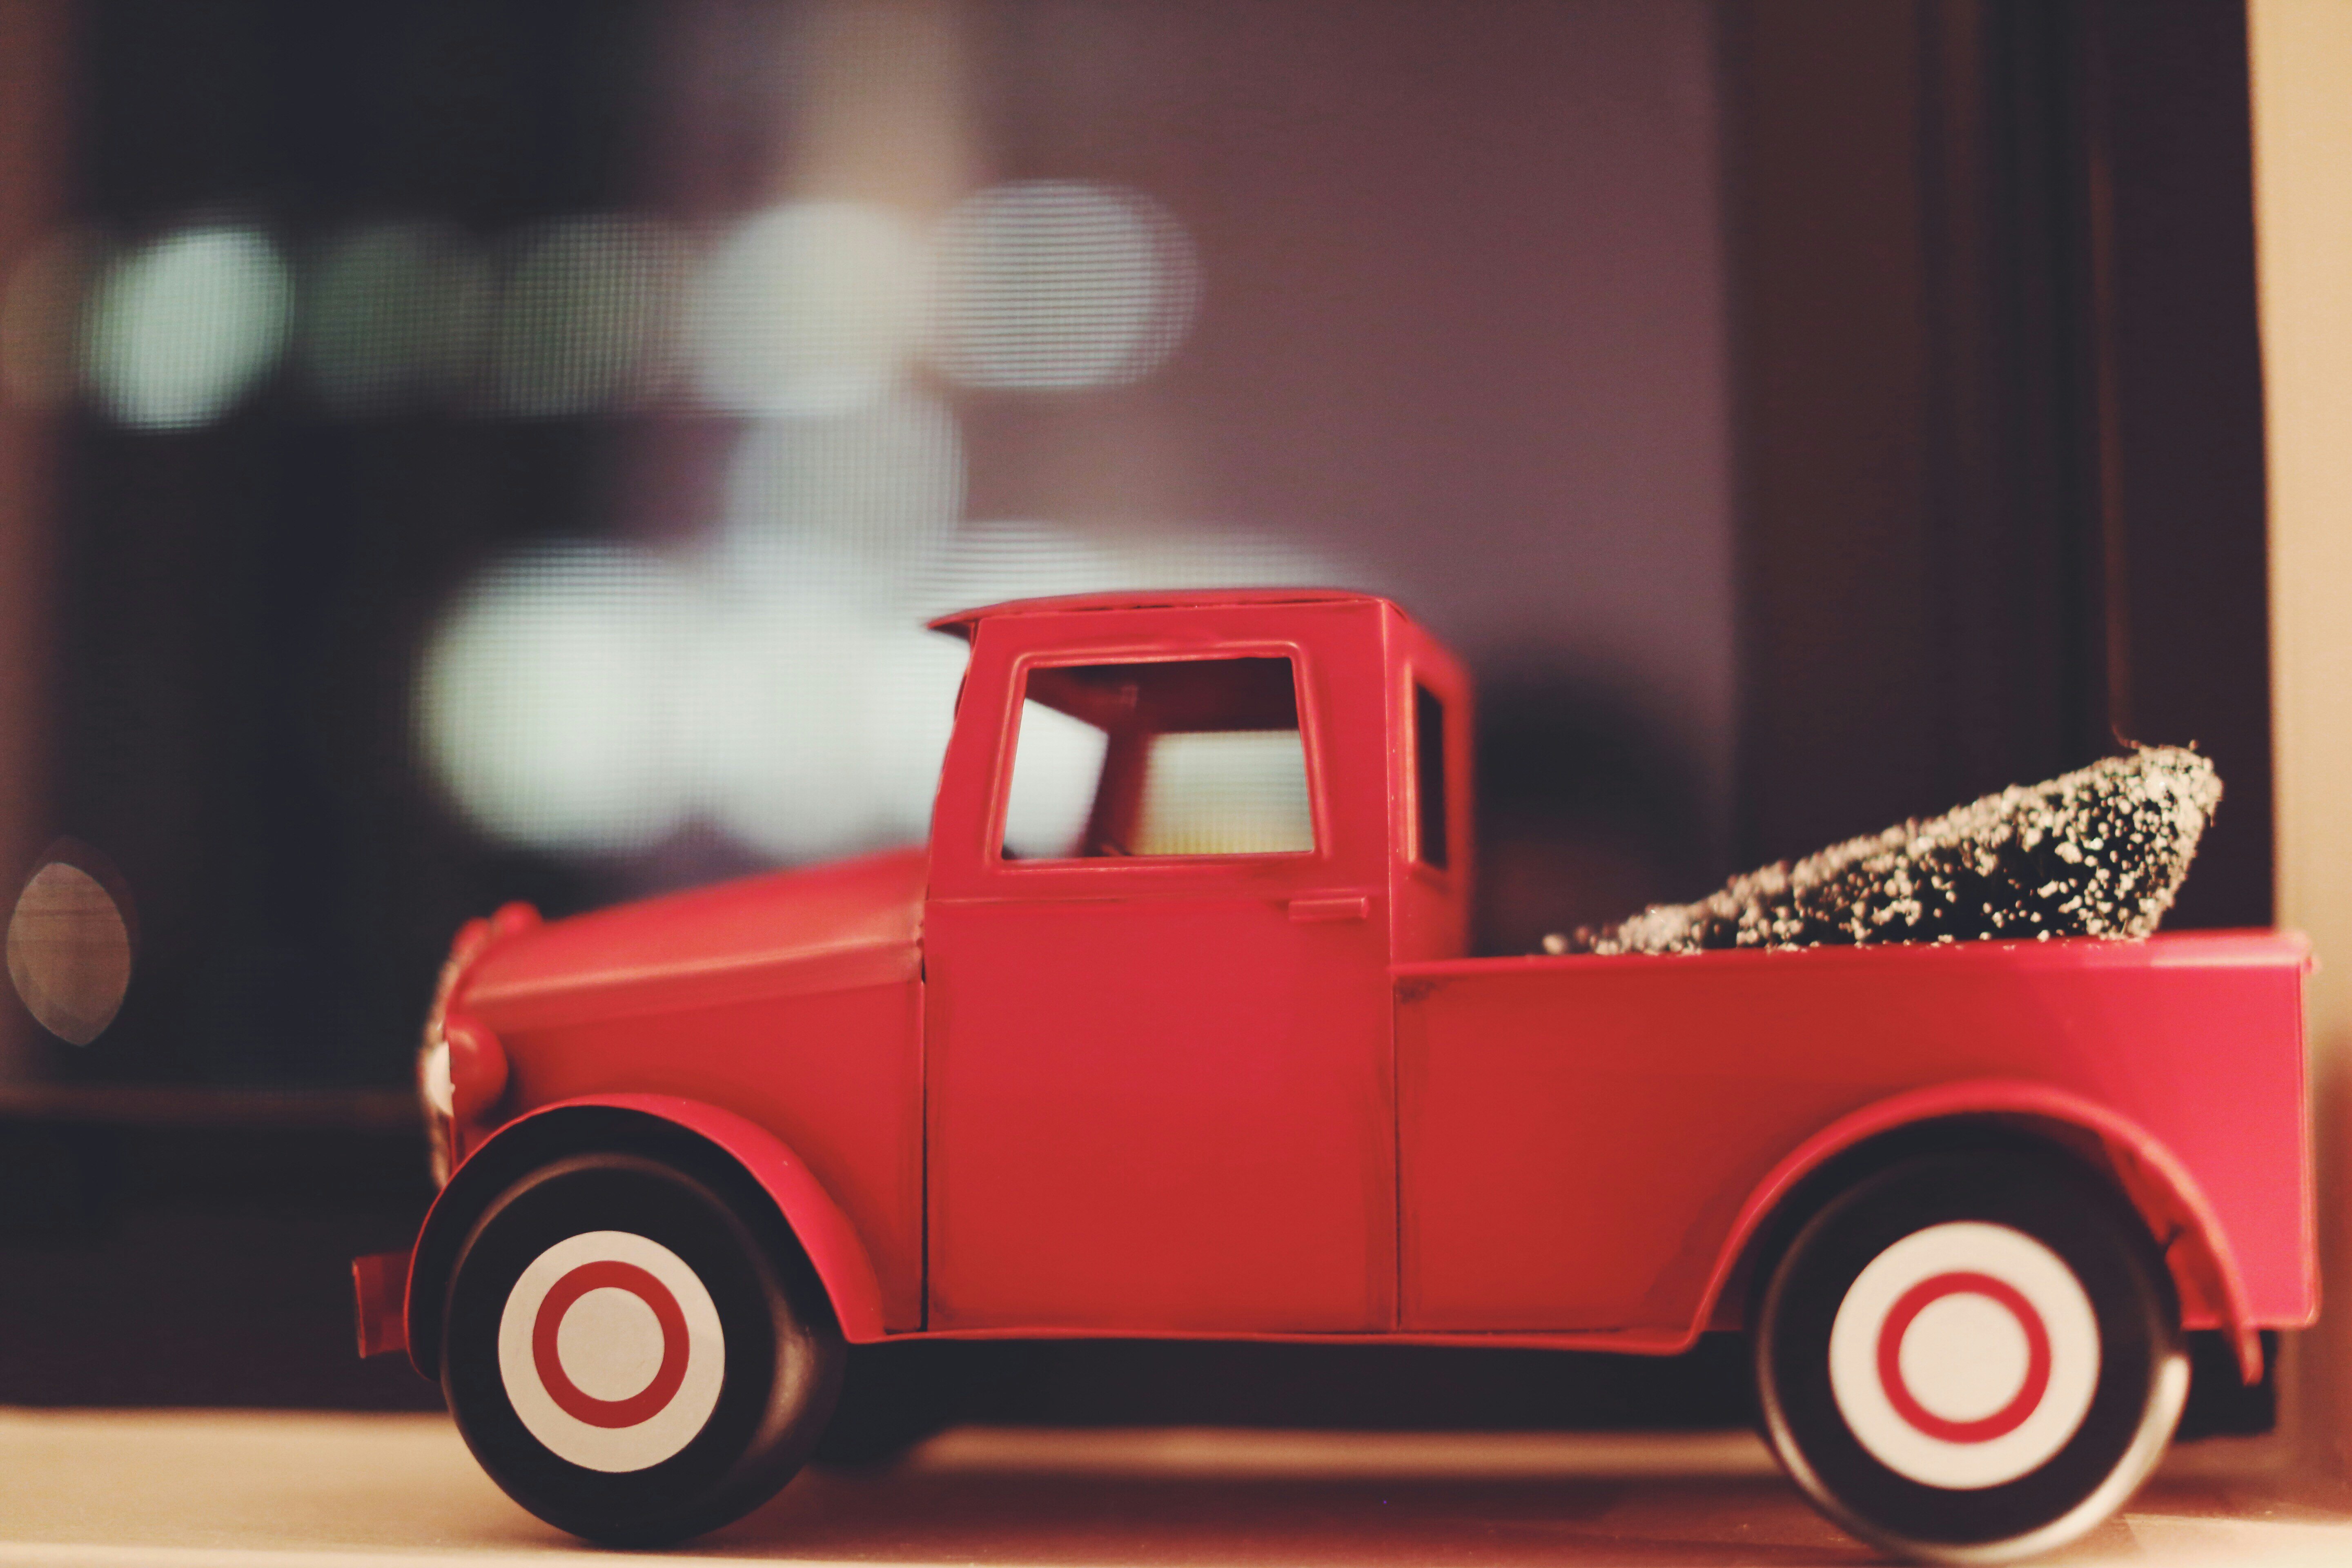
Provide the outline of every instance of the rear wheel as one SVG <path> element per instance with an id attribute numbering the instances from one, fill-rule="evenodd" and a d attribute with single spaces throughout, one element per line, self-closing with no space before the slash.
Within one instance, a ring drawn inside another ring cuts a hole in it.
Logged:
<path id="1" fill-rule="evenodd" d="M 1916 1559 L 1993 1563 L 2050 1549 L 2083 1534 L 2118 1508 L 2161 1454 L 2179 1418 L 2189 1378 L 2170 1281 L 2139 1219 L 2084 1172 L 2055 1155 L 1959 1153 L 1925 1157 L 1883 1172 L 1830 1205 L 1800 1233 L 1769 1276 L 1752 1320 L 1756 1378 L 1767 1436 L 1785 1468 L 1827 1513 L 1872 1542 Z"/>
<path id="2" fill-rule="evenodd" d="M 804 1461 L 830 1410 L 840 1381 L 842 1342 L 811 1270 L 762 1199 L 718 1163 L 601 1152 L 559 1160 L 518 1181 L 491 1204 L 467 1237 L 452 1271 L 443 1344 L 442 1384 L 463 1436 L 487 1471 L 521 1506 L 557 1527 L 606 1544 L 646 1545 L 674 1542 L 727 1523 L 772 1496 Z"/>

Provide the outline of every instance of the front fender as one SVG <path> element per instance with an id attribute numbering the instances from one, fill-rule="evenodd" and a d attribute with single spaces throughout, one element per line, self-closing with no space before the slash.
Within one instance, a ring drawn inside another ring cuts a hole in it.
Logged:
<path id="1" fill-rule="evenodd" d="M 1787 1155 L 1758 1186 L 1742 1207 L 1706 1287 L 1697 1322 L 1714 1320 L 1725 1286 L 1744 1262 L 1766 1222 L 1801 1184 L 1832 1158 L 1870 1140 L 1897 1130 L 1961 1117 L 1993 1117 L 2046 1132 L 2096 1142 L 2127 1198 L 2144 1217 L 2165 1256 L 2185 1304 L 2208 1309 L 2232 1339 L 2242 1375 L 2250 1384 L 2261 1377 L 2263 1353 L 2245 1285 L 2217 1214 L 2186 1165 L 2150 1132 L 2110 1107 L 2070 1091 L 2025 1080 L 1985 1079 L 1937 1086 L 1899 1094 L 1853 1111 L 1822 1129 Z"/>
<path id="2" fill-rule="evenodd" d="M 808 1167 L 776 1135 L 736 1114 L 683 1097 L 616 1093 L 554 1102 L 516 1118 L 471 1150 L 436 1198 L 410 1255 L 404 1313 L 407 1351 L 420 1373 L 437 1380 L 441 1306 L 458 1248 L 478 1215 L 513 1179 L 550 1160 L 593 1147 L 625 1131 L 613 1120 L 644 1117 L 694 1135 L 731 1159 L 772 1200 L 820 1279 L 845 1341 L 868 1343 L 884 1338 L 881 1291 L 869 1256 L 850 1222 Z"/>

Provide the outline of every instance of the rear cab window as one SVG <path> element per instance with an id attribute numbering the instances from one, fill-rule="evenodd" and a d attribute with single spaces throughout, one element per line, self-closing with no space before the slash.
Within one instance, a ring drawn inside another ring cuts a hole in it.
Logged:
<path id="1" fill-rule="evenodd" d="M 1441 697 L 1428 686 L 1418 681 L 1413 684 L 1413 720 L 1414 858 L 1424 866 L 1442 872 L 1448 868 L 1450 853 L 1447 822 L 1445 706 Z"/>

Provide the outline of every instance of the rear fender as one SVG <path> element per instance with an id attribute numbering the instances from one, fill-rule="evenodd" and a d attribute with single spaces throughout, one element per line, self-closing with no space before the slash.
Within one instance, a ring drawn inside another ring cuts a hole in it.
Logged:
<path id="1" fill-rule="evenodd" d="M 411 1255 L 404 1307 L 407 1349 L 421 1373 L 437 1381 L 441 1310 L 458 1249 L 477 1218 L 512 1181 L 552 1159 L 623 1142 L 647 1125 L 682 1131 L 713 1146 L 738 1165 L 772 1200 L 817 1274 L 846 1341 L 863 1344 L 884 1338 L 880 1289 L 869 1257 L 847 1218 L 804 1163 L 775 1135 L 742 1118 L 696 1100 L 669 1096 L 623 1094 L 564 1100 L 534 1110 L 507 1124 L 471 1151 L 434 1201 Z"/>
<path id="2" fill-rule="evenodd" d="M 2232 1342 L 2243 1377 L 2250 1384 L 2262 1375 L 2263 1353 L 2242 1280 L 2221 1223 L 2189 1169 L 2152 1134 L 2108 1106 L 2049 1085 L 2016 1080 L 1976 1080 L 1906 1092 L 1853 1112 L 1818 1131 L 1783 1159 L 1747 1199 L 1709 1280 L 1697 1322 L 1722 1324 L 1732 1303 L 1726 1300 L 1726 1286 L 1767 1262 L 1754 1255 L 1789 1200 L 1832 1160 L 1884 1135 L 1960 1119 L 1992 1119 L 2099 1161 L 2149 1227 L 2171 1270 L 2186 1318 L 2217 1320 Z"/>

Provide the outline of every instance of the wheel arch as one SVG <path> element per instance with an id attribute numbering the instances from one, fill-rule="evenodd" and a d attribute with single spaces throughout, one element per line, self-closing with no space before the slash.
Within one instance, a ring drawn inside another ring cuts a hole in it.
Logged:
<path id="1" fill-rule="evenodd" d="M 409 1355 L 419 1373 L 437 1380 L 442 1312 L 448 1278 L 465 1237 L 483 1211 L 513 1181 L 533 1168 L 567 1154 L 642 1141 L 648 1135 L 690 1138 L 729 1163 L 771 1201 L 819 1279 L 845 1341 L 856 1344 L 884 1338 L 880 1289 L 869 1258 L 852 1224 L 806 1165 L 776 1135 L 733 1113 L 683 1097 L 612 1094 L 555 1102 L 516 1118 L 474 1148 L 436 1196 L 411 1254 L 404 1309 Z"/>
<path id="2" fill-rule="evenodd" d="M 1908 1090 L 1850 1112 L 1818 1131 L 1784 1156 L 1744 1203 L 1707 1286 L 1698 1321 L 1713 1327 L 1736 1327 L 1748 1291 L 1810 1215 L 1853 1182 L 1912 1154 L 1939 1148 L 2024 1142 L 2057 1148 L 2105 1177 L 2140 1217 L 2165 1259 L 2185 1316 L 2210 1314 L 2233 1344 L 2242 1374 L 2250 1384 L 2261 1377 L 2263 1353 L 2243 1281 L 2220 1219 L 2187 1166 L 2158 1139 L 2124 1114 L 2083 1095 L 2032 1081 L 1987 1079 Z"/>

